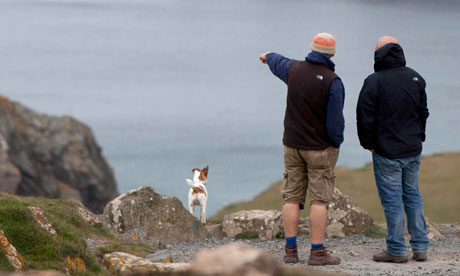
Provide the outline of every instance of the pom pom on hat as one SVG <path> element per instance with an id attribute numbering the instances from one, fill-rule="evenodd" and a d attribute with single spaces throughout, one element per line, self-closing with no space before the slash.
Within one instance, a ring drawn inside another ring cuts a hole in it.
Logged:
<path id="1" fill-rule="evenodd" d="M 334 55 L 336 51 L 336 40 L 333 35 L 332 35 L 328 33 L 319 33 L 315 35 L 311 44 L 311 50 L 314 51 L 329 55 Z"/>

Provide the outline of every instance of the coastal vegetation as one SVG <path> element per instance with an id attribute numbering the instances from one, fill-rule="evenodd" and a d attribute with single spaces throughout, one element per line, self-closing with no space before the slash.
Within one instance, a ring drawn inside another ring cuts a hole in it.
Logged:
<path id="1" fill-rule="evenodd" d="M 48 269 L 63 271 L 67 269 L 72 272 L 72 260 L 82 260 L 86 271 L 71 273 L 80 275 L 109 274 L 100 264 L 100 259 L 103 254 L 115 251 L 121 251 L 142 256 L 155 251 L 144 244 L 137 244 L 120 241 L 104 227 L 91 225 L 85 222 L 82 217 L 78 214 L 77 209 L 80 205 L 77 201 L 69 200 L 37 198 L 33 197 L 21 197 L 0 192 L 0 229 L 3 230 L 10 243 L 14 245 L 24 259 L 25 269 L 43 270 Z M 57 235 L 52 235 L 38 226 L 27 210 L 28 206 L 40 207 L 56 231 Z M 0 251 L 0 271 L 15 271 L 4 255 Z M 104 241 L 104 246 L 91 248 L 88 244 L 87 239 Z"/>

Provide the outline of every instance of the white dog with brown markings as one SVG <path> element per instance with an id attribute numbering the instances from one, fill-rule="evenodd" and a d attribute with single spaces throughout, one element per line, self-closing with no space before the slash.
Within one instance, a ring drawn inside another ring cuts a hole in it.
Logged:
<path id="1" fill-rule="evenodd" d="M 187 178 L 186 181 L 190 187 L 188 199 L 189 199 L 189 209 L 191 214 L 194 215 L 194 206 L 201 206 L 200 221 L 204 224 L 206 224 L 206 206 L 207 202 L 208 194 L 206 187 L 207 178 L 209 167 L 207 166 L 201 170 L 196 168 L 192 170 L 193 174 L 193 180 Z"/>

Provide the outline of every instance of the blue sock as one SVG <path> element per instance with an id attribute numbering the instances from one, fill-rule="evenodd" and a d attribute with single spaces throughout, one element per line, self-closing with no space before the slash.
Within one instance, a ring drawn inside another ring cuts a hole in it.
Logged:
<path id="1" fill-rule="evenodd" d="M 316 250 L 322 248 L 324 246 L 323 243 L 319 244 L 313 244 L 312 242 L 311 247 L 312 245 L 312 250 Z"/>
<path id="2" fill-rule="evenodd" d="M 291 248 L 295 248 L 296 246 L 296 241 L 297 237 L 295 236 L 291 237 L 287 237 L 285 238 L 286 242 L 286 247 Z"/>

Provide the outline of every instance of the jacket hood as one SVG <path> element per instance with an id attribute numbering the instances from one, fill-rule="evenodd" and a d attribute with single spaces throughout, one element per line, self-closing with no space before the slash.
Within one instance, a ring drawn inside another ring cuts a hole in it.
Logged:
<path id="1" fill-rule="evenodd" d="M 389 43 L 376 50 L 374 54 L 374 68 L 375 72 L 398 67 L 405 66 L 406 63 L 403 50 L 399 44 Z"/>
<path id="2" fill-rule="evenodd" d="M 327 66 L 330 70 L 335 71 L 335 64 L 325 55 L 321 53 L 316 51 L 313 51 L 309 53 L 305 59 L 310 62 L 315 63 L 323 64 L 323 65 Z"/>

